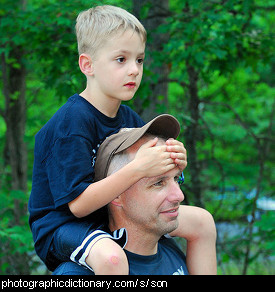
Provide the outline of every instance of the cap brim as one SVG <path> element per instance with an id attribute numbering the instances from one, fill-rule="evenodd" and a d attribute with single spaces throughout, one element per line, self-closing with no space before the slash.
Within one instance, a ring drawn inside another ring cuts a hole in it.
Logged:
<path id="1" fill-rule="evenodd" d="M 140 128 L 134 128 L 134 130 L 129 133 L 127 133 L 123 142 L 116 150 L 115 153 L 117 153 L 121 152 L 125 150 L 131 146 L 141 138 L 145 133 L 149 133 L 156 136 L 159 136 L 167 138 L 172 138 L 176 139 L 178 136 L 180 132 L 180 125 L 176 118 L 172 116 L 167 114 L 163 114 L 158 116 Z"/>
<path id="2" fill-rule="evenodd" d="M 114 155 L 123 151 L 130 147 L 138 141 L 145 133 L 149 133 L 158 137 L 168 138 L 166 139 L 172 138 L 176 139 L 180 132 L 180 125 L 176 118 L 172 116 L 167 114 L 163 114 L 155 118 L 140 128 L 136 128 L 122 129 L 121 131 L 106 138 L 99 148 L 95 165 L 95 181 L 101 180 L 106 177 L 111 160 Z"/>

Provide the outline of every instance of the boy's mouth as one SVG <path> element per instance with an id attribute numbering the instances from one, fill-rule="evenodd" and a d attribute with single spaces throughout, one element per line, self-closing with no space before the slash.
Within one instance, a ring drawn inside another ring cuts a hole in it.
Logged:
<path id="1" fill-rule="evenodd" d="M 136 83 L 134 82 L 129 82 L 123 86 L 126 86 L 124 87 L 131 88 L 135 88 L 136 87 Z"/>

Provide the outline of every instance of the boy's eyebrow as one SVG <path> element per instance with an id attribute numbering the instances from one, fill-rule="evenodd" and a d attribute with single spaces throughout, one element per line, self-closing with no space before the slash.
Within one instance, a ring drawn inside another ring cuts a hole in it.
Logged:
<path id="1" fill-rule="evenodd" d="M 119 53 L 124 54 L 131 54 L 132 52 L 128 50 L 120 49 L 115 51 L 114 50 L 114 54 L 121 54 Z M 143 51 L 137 54 L 139 56 L 144 56 L 145 54 L 145 52 Z"/>

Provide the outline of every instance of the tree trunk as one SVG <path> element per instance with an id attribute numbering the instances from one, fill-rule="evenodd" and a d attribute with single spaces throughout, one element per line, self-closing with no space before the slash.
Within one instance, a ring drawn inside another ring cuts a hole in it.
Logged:
<path id="1" fill-rule="evenodd" d="M 1 63 L 3 83 L 3 92 L 5 99 L 5 108 L 1 112 L 6 124 L 6 143 L 4 152 L 5 164 L 10 166 L 10 190 L 21 191 L 25 193 L 27 192 L 27 150 L 24 141 L 26 118 L 26 102 L 25 98 L 26 86 L 26 70 L 23 61 L 22 61 L 23 49 L 19 47 L 13 47 L 8 56 L 3 53 L 1 55 Z M 27 274 L 29 273 L 29 269 L 27 255 L 16 252 L 13 254 L 7 254 L 8 263 L 12 264 L 8 269 L 10 273 Z M 10 222 L 11 226 L 24 224 L 26 222 L 22 222 L 22 217 L 27 215 L 27 203 L 18 199 L 14 199 L 14 215 Z M 5 250 L 5 246 L 1 246 L 0 248 Z M 9 60 L 13 60 L 11 64 Z"/>
<path id="2" fill-rule="evenodd" d="M 197 152 L 197 143 L 199 135 L 199 104 L 200 102 L 198 94 L 198 88 L 197 84 L 198 80 L 198 72 L 196 72 L 195 68 L 188 63 L 187 64 L 187 71 L 189 79 L 188 92 L 188 106 L 187 110 L 190 114 L 192 122 L 187 128 L 184 134 L 185 136 L 185 142 L 188 153 L 188 162 L 191 179 L 191 192 L 193 193 L 195 205 L 203 207 L 201 184 L 200 178 L 201 172 L 200 170 L 201 168 L 199 164 Z"/>
<path id="3" fill-rule="evenodd" d="M 138 113 L 142 116 L 145 121 L 149 121 L 158 114 L 158 107 L 164 108 L 167 112 L 168 106 L 168 82 L 167 82 L 169 71 L 169 65 L 162 61 L 157 64 L 153 63 L 153 59 L 157 59 L 152 57 L 155 52 L 161 52 L 163 48 L 163 44 L 167 43 L 169 39 L 169 34 L 159 33 L 156 31 L 159 26 L 164 23 L 166 18 L 169 14 L 169 0 L 163 0 L 157 1 L 149 0 L 133 0 L 133 12 L 137 18 L 139 18 L 147 31 L 148 39 L 146 51 L 145 68 L 151 72 L 150 76 L 143 76 L 143 83 L 149 83 L 150 93 L 150 99 L 146 108 L 143 108 L 143 99 L 139 98 L 135 99 L 135 107 Z M 148 14 L 145 19 L 141 14 L 141 9 L 147 5 L 150 5 Z"/>
<path id="4" fill-rule="evenodd" d="M 3 82 L 5 101 L 4 119 L 5 119 L 7 129 L 6 132 L 6 140 L 5 155 L 6 161 L 11 167 L 11 189 L 16 190 L 21 190 L 26 193 L 27 189 L 27 150 L 24 141 L 26 118 L 26 103 L 25 99 L 26 83 L 26 71 L 23 63 L 21 59 L 22 50 L 19 48 L 14 48 L 10 54 L 9 58 L 14 58 L 15 62 L 11 64 L 7 64 L 7 59 L 2 52 L 2 66 Z"/>

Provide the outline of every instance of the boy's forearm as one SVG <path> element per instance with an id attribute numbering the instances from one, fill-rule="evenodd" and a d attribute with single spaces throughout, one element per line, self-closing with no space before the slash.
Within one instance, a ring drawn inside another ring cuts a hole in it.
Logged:
<path id="1" fill-rule="evenodd" d="M 177 229 L 173 231 L 170 235 L 185 238 L 187 241 L 187 247 L 186 256 L 187 266 L 190 274 L 217 274 L 216 251 L 216 229 L 214 221 L 212 216 L 209 212 L 204 209 L 196 207 L 190 206 L 180 206 L 178 221 L 179 219 L 179 224 Z"/>
<path id="2" fill-rule="evenodd" d="M 199 238 L 193 241 L 187 241 L 186 260 L 187 265 L 188 269 L 190 275 L 216 275 L 217 273 L 216 247 L 216 240 L 212 237 L 207 238 L 209 239 Z"/>
<path id="3" fill-rule="evenodd" d="M 193 206 L 180 205 L 179 210 L 179 215 L 178 220 L 179 224 L 177 229 L 170 233 L 170 236 L 175 237 L 181 237 L 187 240 L 192 241 L 200 237 L 207 237 L 211 235 L 211 237 L 216 237 L 216 232 L 215 223 L 211 214 L 205 209 Z"/>
<path id="4" fill-rule="evenodd" d="M 109 176 L 104 179 L 97 182 L 91 184 L 86 188 L 82 194 L 68 204 L 71 211 L 76 217 L 80 218 L 88 215 L 106 205 L 109 203 L 142 178 L 141 173 L 137 172 L 134 166 L 134 162 L 128 164 L 115 173 Z"/>

